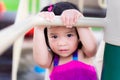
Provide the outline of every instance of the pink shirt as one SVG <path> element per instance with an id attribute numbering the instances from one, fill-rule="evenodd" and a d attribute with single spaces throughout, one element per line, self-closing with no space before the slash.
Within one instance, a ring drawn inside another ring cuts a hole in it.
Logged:
<path id="1" fill-rule="evenodd" d="M 97 75 L 94 67 L 92 66 L 79 61 L 78 62 L 78 57 L 77 52 L 78 51 L 74 52 L 73 56 L 73 60 L 67 63 L 62 65 L 58 65 L 59 61 L 59 57 L 57 56 L 55 56 L 54 61 L 54 66 L 53 70 L 50 75 L 50 80 L 97 80 Z"/>

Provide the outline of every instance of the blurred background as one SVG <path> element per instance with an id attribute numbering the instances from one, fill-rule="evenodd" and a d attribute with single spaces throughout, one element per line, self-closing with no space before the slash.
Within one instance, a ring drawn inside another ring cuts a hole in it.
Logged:
<path id="1" fill-rule="evenodd" d="M 40 67 L 34 62 L 32 54 L 32 45 L 33 33 L 34 29 L 29 30 L 24 36 L 23 45 L 22 43 L 20 59 L 18 63 L 17 74 L 17 80 L 44 80 L 45 78 L 45 74 L 46 70 Z M 28 7 L 29 15 L 35 14 L 39 12 L 42 7 L 44 7 L 43 3 L 45 3 L 45 5 L 52 3 L 54 3 L 60 1 L 68 1 L 73 3 L 77 5 L 80 9 L 85 17 L 95 17 L 104 18 L 106 15 L 106 0 L 32 0 L 28 0 L 29 2 L 28 1 L 29 6 Z M 16 18 L 20 1 L 21 0 L 0 0 L 0 30 L 1 30 L 15 23 Z M 5 51 L 1 56 L 0 54 L 0 80 L 11 80 L 12 72 L 12 67 L 14 64 L 12 66 L 13 56 L 13 46 L 12 44 L 10 48 Z M 96 27 L 92 28 L 93 32 L 94 32 L 99 46 L 99 44 L 103 37 L 103 29 L 101 28 L 94 28 Z M 35 7 L 33 7 L 33 5 L 34 1 L 36 2 Z M 11 33 L 8 33 L 8 37 L 9 35 Z"/>

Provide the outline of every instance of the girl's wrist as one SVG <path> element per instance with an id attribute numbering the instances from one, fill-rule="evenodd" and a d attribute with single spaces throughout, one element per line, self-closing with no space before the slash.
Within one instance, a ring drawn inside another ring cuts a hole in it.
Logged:
<path id="1" fill-rule="evenodd" d="M 40 26 L 35 28 L 40 31 L 45 31 L 43 30 L 47 27 Z"/>
<path id="2" fill-rule="evenodd" d="M 46 28 L 35 27 L 34 29 L 35 33 L 44 33 L 44 29 Z"/>

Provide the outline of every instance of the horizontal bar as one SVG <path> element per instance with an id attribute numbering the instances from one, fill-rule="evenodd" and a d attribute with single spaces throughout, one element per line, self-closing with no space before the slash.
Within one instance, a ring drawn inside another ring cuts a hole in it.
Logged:
<path id="1" fill-rule="evenodd" d="M 106 18 L 95 18 L 87 17 L 84 17 L 80 18 L 74 26 L 78 26 L 83 27 L 87 26 L 96 27 L 104 27 L 105 25 L 105 20 L 104 19 Z M 40 18 L 34 17 L 35 22 L 34 20 L 34 22 L 38 25 L 48 25 L 53 26 L 58 25 L 59 26 L 63 26 L 63 24 L 60 18 L 60 16 L 56 16 L 53 20 L 54 21 L 49 22 L 49 21 L 42 19 L 44 18 Z"/>
<path id="2" fill-rule="evenodd" d="M 31 17 L 26 19 L 21 22 L 14 24 L 2 30 L 0 30 L 0 39 L 1 37 L 0 42 L 0 54 L 2 54 L 7 48 L 13 44 L 16 39 L 22 35 L 23 35 L 29 30 L 37 25 L 46 25 L 53 26 L 55 25 L 62 26 L 63 24 L 60 18 L 60 16 L 55 16 L 54 20 L 50 22 L 46 20 L 43 18 L 37 16 L 33 16 Z M 80 18 L 74 26 L 79 26 L 86 27 L 84 26 L 99 27 L 104 27 L 105 22 L 104 19 L 105 18 L 91 18 L 83 17 L 85 18 Z"/>

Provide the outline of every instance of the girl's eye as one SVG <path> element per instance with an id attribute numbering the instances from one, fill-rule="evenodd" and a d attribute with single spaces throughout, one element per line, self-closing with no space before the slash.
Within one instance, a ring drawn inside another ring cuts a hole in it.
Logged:
<path id="1" fill-rule="evenodd" d="M 68 37 L 72 37 L 74 35 L 71 34 L 67 34 Z"/>
<path id="2" fill-rule="evenodd" d="M 51 37 L 55 39 L 58 37 L 55 35 L 53 36 Z"/>

